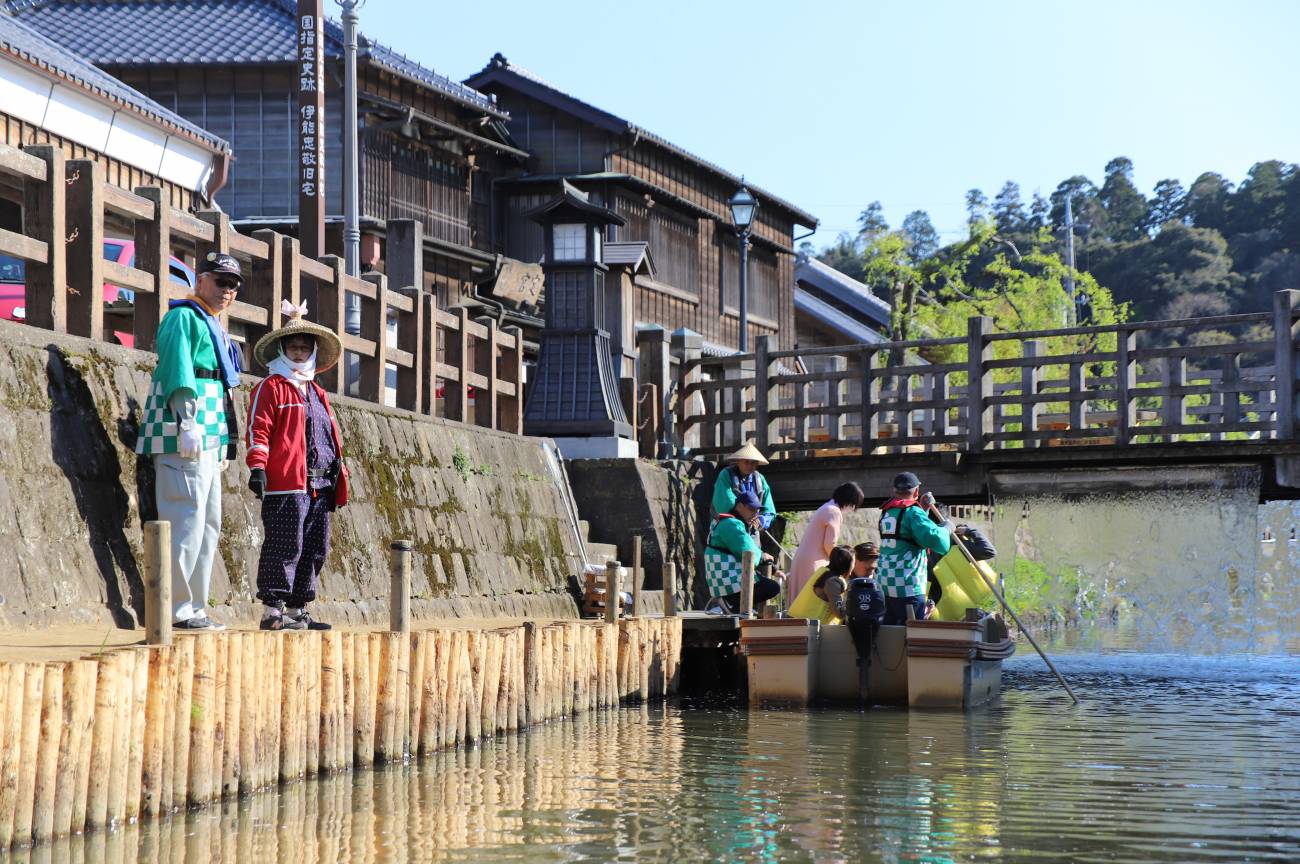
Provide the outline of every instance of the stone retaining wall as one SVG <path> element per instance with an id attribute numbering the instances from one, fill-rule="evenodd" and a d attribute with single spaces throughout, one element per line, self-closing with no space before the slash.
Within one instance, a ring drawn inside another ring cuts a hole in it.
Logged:
<path id="1" fill-rule="evenodd" d="M 410 538 L 415 544 L 412 614 L 417 617 L 501 615 L 575 618 L 577 608 L 566 586 L 581 565 L 576 527 L 562 469 L 551 443 L 382 408 L 355 400 L 334 399 L 353 483 L 352 502 L 335 515 L 333 544 L 317 606 L 320 618 L 355 623 L 387 621 L 387 543 L 394 538 Z M 153 515 L 152 466 L 131 450 L 154 355 L 0 320 L 0 535 L 4 542 L 4 562 L 0 566 L 0 627 L 112 621 L 126 627 L 141 619 L 141 522 Z M 242 444 L 239 459 L 224 475 L 223 540 L 211 591 L 217 619 L 247 619 L 255 615 L 254 578 L 262 534 L 258 503 L 248 491 Z M 242 426 L 249 386 L 236 399 Z"/>

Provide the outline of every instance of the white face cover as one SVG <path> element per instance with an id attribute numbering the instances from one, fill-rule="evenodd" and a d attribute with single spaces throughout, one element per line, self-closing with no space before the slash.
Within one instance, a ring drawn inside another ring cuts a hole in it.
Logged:
<path id="1" fill-rule="evenodd" d="M 299 362 L 292 361 L 287 358 L 284 352 L 283 344 L 281 344 L 278 356 L 268 364 L 268 371 L 274 374 L 279 374 L 292 381 L 301 383 L 313 380 L 316 370 L 316 361 L 318 348 L 314 347 L 311 354 L 306 360 Z"/>

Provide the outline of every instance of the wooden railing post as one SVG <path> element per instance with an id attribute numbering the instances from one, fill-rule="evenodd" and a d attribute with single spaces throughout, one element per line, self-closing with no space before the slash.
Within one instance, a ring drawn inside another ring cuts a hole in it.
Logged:
<path id="1" fill-rule="evenodd" d="M 773 389 L 769 384 L 773 373 L 769 356 L 776 348 L 775 337 L 769 334 L 758 336 L 756 341 L 754 366 L 755 376 L 754 402 L 755 422 L 755 444 L 764 454 L 768 454 L 771 437 L 771 427 L 770 412 L 773 406 Z"/>
<path id="2" fill-rule="evenodd" d="M 347 339 L 344 332 L 345 310 L 345 261 L 337 256 L 324 256 L 319 261 L 331 269 L 332 279 L 328 283 L 323 280 L 316 280 L 315 295 L 316 299 L 315 322 L 332 330 L 342 338 L 345 346 L 338 364 L 332 369 L 318 376 L 318 382 L 328 392 L 339 395 L 345 395 L 345 370 L 350 352 L 346 349 Z"/>
<path id="3" fill-rule="evenodd" d="M 384 298 L 388 280 L 383 274 L 369 273 L 362 276 L 363 280 L 375 286 L 377 297 L 373 300 L 364 297 L 360 297 L 360 336 L 374 342 L 374 353 L 370 356 L 361 356 L 359 365 L 358 396 L 381 405 L 386 404 L 387 352 L 389 342 L 387 320 L 389 311 Z"/>
<path id="4" fill-rule="evenodd" d="M 500 381 L 514 385 L 515 395 L 510 397 L 503 395 L 498 396 L 498 429 L 515 434 L 523 434 L 524 389 L 523 332 L 519 327 L 504 327 L 501 332 L 513 340 L 513 346 L 501 351 L 497 361 L 497 372 Z"/>
<path id="5" fill-rule="evenodd" d="M 847 376 L 848 362 L 846 357 L 837 355 L 830 358 L 832 371 L 839 374 L 833 380 L 827 381 L 827 394 L 826 407 L 828 411 L 824 414 L 827 433 L 830 441 L 837 442 L 843 440 L 845 415 L 840 411 L 844 394 L 844 383 Z"/>
<path id="6" fill-rule="evenodd" d="M 171 556 L 171 523 L 167 521 L 149 521 L 144 524 L 145 590 L 145 606 L 144 617 L 147 644 L 166 646 L 172 643 Z"/>
<path id="7" fill-rule="evenodd" d="M 397 370 L 397 407 L 419 412 L 423 410 L 426 354 L 421 348 L 420 342 L 423 337 L 426 306 L 422 301 L 424 278 L 423 249 L 423 225 L 417 219 L 388 220 L 384 254 L 384 266 L 390 288 L 412 298 L 414 305 L 412 313 L 399 315 L 397 347 L 413 354 L 413 365 L 409 368 L 399 366 Z"/>
<path id="8" fill-rule="evenodd" d="M 416 410 L 432 417 L 437 414 L 437 393 L 439 381 L 438 371 L 440 358 L 439 351 L 440 328 L 436 295 L 429 292 L 422 292 L 416 299 L 422 308 L 420 329 L 417 350 L 424 370 L 420 402 Z"/>
<path id="9" fill-rule="evenodd" d="M 24 234 L 47 244 L 47 262 L 27 261 L 24 304 L 27 323 L 43 329 L 65 332 L 67 328 L 67 292 L 65 244 L 67 240 L 66 209 L 66 178 L 64 153 L 52 145 L 36 145 L 23 148 L 23 152 L 44 162 L 46 166 L 46 182 L 28 178 L 24 181 Z"/>
<path id="10" fill-rule="evenodd" d="M 1297 307 L 1300 306 L 1300 291 L 1284 290 L 1274 293 L 1273 320 L 1275 351 L 1275 374 L 1276 426 L 1275 436 L 1280 439 L 1292 439 L 1296 437 L 1296 421 L 1295 398 L 1297 377 L 1296 350 L 1297 325 L 1295 321 Z"/>
<path id="11" fill-rule="evenodd" d="M 1032 398 L 1038 394 L 1039 386 L 1043 378 L 1043 368 L 1038 365 L 1021 366 L 1021 434 L 1026 448 L 1035 448 L 1045 445 L 1044 441 L 1032 438 L 1030 434 L 1039 431 L 1039 418 L 1043 412 L 1043 405 Z M 1041 340 L 1023 340 L 1022 347 L 1022 357 L 1027 360 L 1045 356 L 1044 344 Z"/>
<path id="12" fill-rule="evenodd" d="M 454 382 L 447 382 L 445 387 L 444 408 L 446 418 L 459 422 L 469 422 L 468 411 L 468 389 L 467 374 L 472 367 L 472 359 L 469 346 L 468 311 L 464 306 L 450 310 L 456 315 L 456 331 L 447 334 L 445 341 L 446 363 L 457 370 L 458 380 Z"/>
<path id="13" fill-rule="evenodd" d="M 860 443 L 862 456 L 867 456 L 871 454 L 879 434 L 879 418 L 874 406 L 879 398 L 879 381 L 874 374 L 877 362 L 878 350 L 871 348 L 864 348 L 860 355 L 860 401 Z"/>
<path id="14" fill-rule="evenodd" d="M 985 368 L 985 363 L 992 359 L 992 347 L 986 337 L 992 333 L 992 319 L 985 316 L 973 316 L 968 319 L 967 362 L 968 383 L 967 388 L 967 452 L 980 452 L 984 447 L 985 437 L 990 430 L 990 412 L 987 400 L 992 396 L 993 384 L 992 371 Z"/>
<path id="15" fill-rule="evenodd" d="M 261 327 L 251 324 L 246 324 L 246 332 L 249 343 L 254 344 L 264 334 L 279 327 L 281 302 L 284 297 L 283 280 L 285 273 L 283 237 L 270 229 L 260 229 L 253 232 L 252 237 L 266 245 L 268 254 L 265 259 L 254 257 L 239 298 L 247 303 L 267 310 L 267 327 Z M 315 309 L 309 309 L 308 319 L 315 322 Z"/>
<path id="16" fill-rule="evenodd" d="M 154 293 L 142 296 L 137 294 L 134 324 L 134 344 L 137 349 L 154 351 L 157 328 L 168 310 L 170 301 L 184 296 L 185 290 L 171 281 L 169 270 L 170 262 L 171 208 L 158 187 L 137 187 L 134 193 L 154 204 L 154 218 L 150 220 L 137 220 L 135 227 L 135 268 L 154 275 Z"/>
<path id="17" fill-rule="evenodd" d="M 302 273 L 301 267 L 300 244 L 296 237 L 281 237 L 282 274 L 281 279 L 281 287 L 282 297 L 288 299 L 296 305 L 305 301 L 308 305 L 307 317 L 316 323 L 320 323 L 319 297 L 317 287 L 318 280 Z M 268 320 L 273 329 L 277 329 L 283 322 L 278 304 L 272 311 Z"/>
<path id="18" fill-rule="evenodd" d="M 644 406 L 645 416 L 640 417 L 637 434 L 639 455 L 643 458 L 654 459 L 658 457 L 658 443 L 660 439 L 663 420 L 659 387 L 654 384 L 642 384 L 639 389 L 638 406 Z"/>
<path id="19" fill-rule="evenodd" d="M 67 312 L 67 332 L 99 341 L 104 337 L 104 269 L 103 265 L 104 215 L 103 168 L 94 160 L 69 160 L 66 164 L 67 181 L 65 218 L 70 231 L 66 252 Z"/>
<path id="20" fill-rule="evenodd" d="M 1137 384 L 1137 372 L 1134 357 L 1137 348 L 1135 331 L 1120 328 L 1116 335 L 1117 344 L 1116 379 L 1117 405 L 1116 444 L 1125 447 L 1131 443 L 1137 418 L 1133 394 Z"/>
<path id="21" fill-rule="evenodd" d="M 412 543 L 408 540 L 398 540 L 390 543 L 390 632 L 410 633 L 410 608 L 412 556 Z"/>
<path id="22" fill-rule="evenodd" d="M 642 562 L 642 536 L 633 534 L 632 541 L 632 591 L 631 616 L 635 617 L 641 614 L 640 596 L 641 592 L 641 582 L 643 577 Z"/>
<path id="23" fill-rule="evenodd" d="M 498 421 L 498 381 L 497 358 L 498 324 L 495 319 L 488 318 L 479 322 L 487 331 L 486 336 L 478 340 L 475 351 L 475 365 L 477 374 L 482 375 L 486 383 L 486 388 L 476 388 L 474 418 L 475 424 L 482 427 L 496 429 Z"/>
<path id="24" fill-rule="evenodd" d="M 659 455 L 659 442 L 665 441 L 664 416 L 664 400 L 670 389 L 671 358 L 668 332 L 661 327 L 656 325 L 637 332 L 636 341 L 638 352 L 638 379 L 641 387 L 654 386 L 655 393 L 652 399 L 656 400 L 653 410 L 649 411 L 652 420 L 642 436 L 641 456 L 648 458 L 654 458 Z"/>
<path id="25" fill-rule="evenodd" d="M 1166 428 L 1162 438 L 1167 444 L 1178 441 L 1180 432 L 1168 431 L 1168 427 L 1182 426 L 1186 424 L 1185 397 L 1181 395 L 1171 395 L 1167 394 L 1162 398 L 1161 422 Z M 1180 356 L 1163 357 L 1162 368 L 1162 387 L 1170 389 L 1186 387 L 1186 357 Z"/>
<path id="26" fill-rule="evenodd" d="M 676 401 L 675 442 L 680 449 L 689 449 L 699 438 L 698 428 L 688 431 L 685 424 L 692 414 L 691 400 L 687 396 L 687 387 L 700 381 L 699 361 L 702 355 L 703 339 L 701 335 L 686 328 L 680 328 L 671 333 L 671 351 L 678 360 L 678 382 Z"/>
<path id="27" fill-rule="evenodd" d="M 638 436 L 641 422 L 638 400 L 638 386 L 635 378 L 628 376 L 618 378 L 618 387 L 619 399 L 623 406 L 626 418 L 632 429 L 634 438 Z"/>

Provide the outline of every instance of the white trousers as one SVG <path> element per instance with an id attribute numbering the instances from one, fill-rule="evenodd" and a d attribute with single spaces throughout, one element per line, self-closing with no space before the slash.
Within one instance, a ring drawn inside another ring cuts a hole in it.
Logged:
<path id="1" fill-rule="evenodd" d="M 175 454 L 155 455 L 156 493 L 159 520 L 171 522 L 171 585 L 174 622 L 185 621 L 206 610 L 211 582 L 211 572 L 221 527 L 221 486 L 220 463 L 224 448 L 204 450 L 199 459 L 187 459 Z"/>

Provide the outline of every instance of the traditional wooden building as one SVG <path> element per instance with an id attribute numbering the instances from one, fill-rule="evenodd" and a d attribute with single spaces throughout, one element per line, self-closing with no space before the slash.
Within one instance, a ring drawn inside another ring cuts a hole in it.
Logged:
<path id="1" fill-rule="evenodd" d="M 237 156 L 215 201 L 240 228 L 270 227 L 292 233 L 297 220 L 296 6 L 291 0 L 7 0 L 6 8 L 25 23 L 78 52 L 179 115 L 232 141 Z M 360 35 L 358 65 L 360 201 L 363 263 L 380 269 L 386 219 L 414 219 L 422 222 L 425 251 L 425 285 L 444 307 L 474 300 L 480 285 L 492 282 L 503 268 L 493 212 L 493 180 L 519 171 L 529 154 L 512 143 L 506 125 L 509 116 L 492 99 Z M 327 249 L 342 253 L 342 30 L 330 20 L 325 26 Z M 537 282 L 541 273 L 508 268 L 511 285 Z"/>
<path id="2" fill-rule="evenodd" d="M 800 254 L 796 260 L 794 298 L 797 347 L 803 349 L 858 343 L 871 343 L 887 341 L 891 324 L 891 312 L 889 304 L 874 295 L 869 287 L 811 256 Z"/>
<path id="3" fill-rule="evenodd" d="M 108 181 L 127 190 L 146 185 L 162 187 L 171 206 L 186 210 L 207 203 L 225 185 L 232 150 L 226 141 L 102 71 L 87 60 L 14 17 L 0 13 L 0 142 L 16 148 L 34 145 L 52 145 L 67 158 L 97 162 Z M 9 185 L 0 184 L 0 229 L 21 232 L 23 213 L 23 189 L 9 181 Z"/>
<path id="4" fill-rule="evenodd" d="M 623 258 L 635 258 L 629 278 L 634 288 L 629 317 L 638 325 L 658 325 L 669 330 L 685 327 L 704 335 L 707 350 L 727 352 L 738 346 L 739 244 L 726 203 L 742 184 L 743 179 L 614 114 L 584 102 L 498 55 L 464 83 L 495 98 L 498 106 L 508 112 L 507 128 L 513 140 L 532 155 L 525 170 L 497 181 L 497 222 L 494 249 L 512 258 L 532 263 L 542 258 L 542 230 L 527 215 L 556 194 L 561 181 L 567 181 L 622 218 L 624 225 L 609 225 L 605 239 L 611 263 L 627 268 Z M 745 181 L 761 202 L 751 241 L 748 314 L 751 346 L 759 335 L 774 334 L 782 347 L 794 347 L 794 246 L 796 226 L 815 227 L 817 220 L 806 211 Z M 631 242 L 646 243 L 653 257 L 652 265 L 632 247 L 614 245 Z"/>

